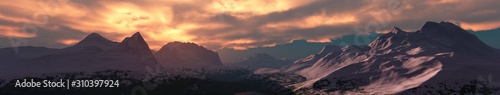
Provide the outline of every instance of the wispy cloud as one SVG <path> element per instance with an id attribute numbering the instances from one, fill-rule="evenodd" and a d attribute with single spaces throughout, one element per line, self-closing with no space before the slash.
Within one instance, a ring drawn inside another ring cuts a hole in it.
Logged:
<path id="1" fill-rule="evenodd" d="M 417 29 L 426 21 L 451 21 L 460 25 L 464 28 L 477 31 L 500 28 L 500 7 L 497 7 L 500 1 L 496 0 L 360 0 L 355 1 L 349 0 L 301 0 L 297 1 L 285 0 L 264 1 L 246 0 L 144 0 L 47 0 L 32 1 L 18 0 L 0 3 L 0 37 L 20 37 L 32 39 L 28 44 L 52 47 L 63 47 L 71 44 L 76 40 L 83 39 L 88 33 L 97 32 L 114 41 L 121 41 L 124 37 L 129 36 L 135 32 L 140 31 L 154 50 L 158 49 L 167 42 L 176 41 L 184 41 L 195 42 L 211 49 L 219 49 L 224 47 L 238 49 L 245 49 L 251 47 L 266 46 L 287 43 L 293 40 L 302 39 L 315 42 L 327 42 L 331 39 L 348 34 L 353 34 L 356 26 L 363 26 L 368 25 L 374 21 L 381 22 L 379 18 L 384 18 L 388 22 L 374 30 L 379 31 L 389 30 L 392 26 L 398 26 L 407 29 Z M 34 34 L 27 34 L 22 32 L 22 28 L 28 24 L 36 28 L 38 32 Z M 394 5 L 396 1 L 396 8 L 402 9 L 396 14 L 387 15 L 386 10 Z"/>

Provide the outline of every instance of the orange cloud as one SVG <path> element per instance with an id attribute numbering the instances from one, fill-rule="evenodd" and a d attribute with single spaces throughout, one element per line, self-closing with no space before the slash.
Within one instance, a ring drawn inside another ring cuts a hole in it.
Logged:
<path id="1" fill-rule="evenodd" d="M 120 41 L 125 37 L 129 36 L 138 31 L 142 33 L 145 39 L 153 49 L 158 49 L 165 44 L 172 41 L 193 42 L 207 47 L 211 49 L 229 48 L 242 49 L 287 43 L 295 39 L 304 39 L 311 42 L 328 42 L 337 37 L 348 34 L 353 34 L 355 26 L 368 24 L 373 21 L 378 21 L 377 17 L 370 17 L 373 15 L 362 15 L 381 10 L 386 10 L 390 1 L 400 1 L 398 0 L 362 0 L 358 1 L 342 0 L 275 0 L 271 1 L 253 0 L 147 0 L 140 1 L 130 0 L 103 0 L 88 0 L 84 1 L 60 0 L 46 0 L 38 1 L 16 0 L 18 1 L 0 2 L 0 25 L 0 37 L 21 37 L 48 40 L 46 42 L 60 43 L 68 45 L 74 44 L 76 37 L 82 38 L 83 34 L 95 32 L 103 34 L 112 41 Z M 497 4 L 499 0 L 466 0 L 462 1 L 454 0 L 441 0 L 437 1 L 428 0 L 424 1 L 401 1 L 403 10 L 398 14 L 391 14 L 386 25 L 376 31 L 380 31 L 393 26 L 399 26 L 412 31 L 422 26 L 414 23 L 422 23 L 428 20 L 446 20 L 460 22 L 463 28 L 473 30 L 484 30 L 500 28 L 500 20 L 496 16 L 500 14 Z M 33 19 L 36 14 L 44 14 L 49 16 L 46 25 L 34 25 L 43 33 L 50 36 L 61 34 L 60 36 L 49 38 L 43 38 L 36 35 L 20 33 L 20 28 L 25 24 L 36 24 L 37 19 Z M 382 18 L 391 13 L 381 13 Z"/>
<path id="2" fill-rule="evenodd" d="M 473 23 L 459 22 L 460 27 L 464 28 L 463 29 L 476 31 L 489 30 L 495 29 L 500 27 L 500 22 L 489 22 Z"/>
<path id="3" fill-rule="evenodd" d="M 221 13 L 235 13 L 231 15 L 238 15 L 238 13 L 249 13 L 257 15 L 262 15 L 274 12 L 279 12 L 284 11 L 303 5 L 308 4 L 316 0 L 293 1 L 287 0 L 278 0 L 268 1 L 248 0 L 215 0 L 215 2 L 213 2 L 208 6 L 207 10 L 208 10 Z M 241 16 L 236 16 L 238 17 L 245 16 L 243 15 L 239 15 Z"/>
<path id="4" fill-rule="evenodd" d="M 22 29 L 16 27 L 8 26 L 1 26 L 0 24 L 0 31 L 3 31 L 1 32 L 0 32 L 0 36 L 7 37 L 11 37 L 26 38 L 31 38 L 36 37 L 36 34 L 29 32 L 23 32 L 19 31 Z"/>
<path id="5" fill-rule="evenodd" d="M 63 40 L 58 40 L 58 44 L 59 43 L 67 45 L 73 45 L 79 42 L 81 40 L 71 39 L 65 39 Z"/>
<path id="6" fill-rule="evenodd" d="M 323 13 L 324 14 L 314 15 L 310 16 L 305 18 L 306 19 L 301 19 L 293 21 L 288 21 L 275 23 L 271 23 L 264 25 L 265 26 L 261 28 L 264 30 L 270 29 L 272 30 L 276 29 L 279 30 L 283 30 L 290 29 L 290 27 L 301 28 L 312 28 L 320 26 L 332 26 L 342 24 L 349 24 L 356 23 L 357 20 L 355 16 L 351 15 L 327 15 Z"/>

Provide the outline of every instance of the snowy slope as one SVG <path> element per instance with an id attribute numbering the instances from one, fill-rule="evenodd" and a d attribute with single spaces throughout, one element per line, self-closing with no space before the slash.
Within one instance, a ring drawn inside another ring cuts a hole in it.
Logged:
<path id="1" fill-rule="evenodd" d="M 390 32 L 379 37 L 367 46 L 346 46 L 341 49 L 332 51 L 328 53 L 315 62 L 312 66 L 302 69 L 296 70 L 290 67 L 284 69 L 290 71 L 297 71 L 296 73 L 306 77 L 308 80 L 302 83 L 294 84 L 300 88 L 313 88 L 317 91 L 322 92 L 331 92 L 347 90 L 363 89 L 364 93 L 381 94 L 393 94 L 405 91 L 423 85 L 430 85 L 445 81 L 466 82 L 477 79 L 480 75 L 484 76 L 496 72 L 500 72 L 500 70 L 495 68 L 500 67 L 500 56 L 496 49 L 489 47 L 472 34 L 465 31 L 459 27 L 447 22 L 442 22 L 438 23 L 432 22 L 427 22 L 421 29 L 415 32 L 406 32 L 396 27 Z M 334 83 L 345 80 L 356 80 L 350 85 L 351 89 L 338 89 L 339 84 Z M 492 81 L 499 81 L 498 79 Z"/>
<path id="2" fill-rule="evenodd" d="M 336 51 L 337 51 L 341 48 L 339 46 L 331 45 L 325 45 L 322 50 L 318 53 L 313 55 L 311 55 L 305 58 L 302 58 L 294 62 L 294 63 L 287 66 L 283 68 L 282 67 L 282 71 L 287 72 L 295 72 L 302 69 L 307 68 L 311 66 L 316 62 L 331 52 Z"/>

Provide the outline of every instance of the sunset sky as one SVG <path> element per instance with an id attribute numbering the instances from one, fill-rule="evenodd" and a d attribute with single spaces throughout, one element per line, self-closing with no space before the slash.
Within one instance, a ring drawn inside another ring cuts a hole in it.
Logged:
<path id="1" fill-rule="evenodd" d="M 310 42 L 328 42 L 333 39 L 350 34 L 361 33 L 368 31 L 386 32 L 395 26 L 408 30 L 417 30 L 427 21 L 449 21 L 459 25 L 465 29 L 476 31 L 490 30 L 500 28 L 500 0 L 8 0 L 4 0 L 0 5 L 0 47 L 13 47 L 12 39 L 27 39 L 22 45 L 27 45 L 57 48 L 62 48 L 76 43 L 90 33 L 98 33 L 111 40 L 118 42 L 139 30 L 152 49 L 157 49 L 171 41 L 193 42 L 213 50 L 228 48 L 241 50 L 254 47 L 273 46 L 290 42 L 294 40 L 304 39 Z"/>

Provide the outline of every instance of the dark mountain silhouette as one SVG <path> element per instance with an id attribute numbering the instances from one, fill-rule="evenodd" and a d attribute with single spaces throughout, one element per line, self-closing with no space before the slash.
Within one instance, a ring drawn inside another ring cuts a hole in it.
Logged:
<path id="1" fill-rule="evenodd" d="M 293 62 L 285 59 L 277 59 L 274 57 L 268 54 L 264 53 L 257 53 L 250 56 L 243 58 L 239 61 L 232 63 L 226 64 L 229 66 L 241 67 L 246 68 L 252 69 L 265 68 L 280 68 L 286 65 L 288 65 Z"/>
<path id="2" fill-rule="evenodd" d="M 69 47 L 70 48 L 83 47 L 87 47 L 92 46 L 97 47 L 103 49 L 108 49 L 112 47 L 113 47 L 119 43 L 115 42 L 114 42 L 107 39 L 101 36 L 100 34 L 96 33 L 91 33 L 82 40 L 73 46 Z"/>
<path id="3" fill-rule="evenodd" d="M 192 43 L 172 42 L 165 45 L 159 50 L 155 53 L 155 56 L 159 63 L 163 65 L 164 67 L 169 68 L 185 67 L 192 68 L 190 67 L 196 68 L 203 67 L 222 66 L 218 53 L 207 49 L 201 46 Z"/>
<path id="4" fill-rule="evenodd" d="M 30 51 L 32 54 L 27 54 L 22 56 L 33 56 L 31 57 L 23 57 L 18 54 L 10 53 L 6 56 L 13 56 L 14 61 L 8 61 L 10 62 L 1 64 L 2 72 L 11 72 L 1 74 L 2 76 L 6 76 L 30 74 L 58 73 L 69 72 L 89 72 L 112 69 L 115 70 L 130 70 L 138 72 L 146 72 L 145 67 L 148 66 L 156 66 L 157 63 L 148 46 L 138 31 L 131 37 L 126 39 L 120 43 L 113 42 L 104 38 L 96 33 L 90 34 L 77 44 L 68 48 L 58 49 L 38 49 L 38 51 L 31 52 L 31 48 L 19 48 L 19 52 L 26 52 Z"/>
<path id="5" fill-rule="evenodd" d="M 245 89 L 246 85 L 254 85 L 249 91 L 257 90 L 262 85 L 269 85 L 273 88 L 278 88 L 282 90 L 268 89 L 269 92 L 292 91 L 288 88 L 294 89 L 294 93 L 311 94 L 431 94 L 474 94 L 478 93 L 491 94 L 499 90 L 496 86 L 500 80 L 484 77 L 500 71 L 500 51 L 487 45 L 474 35 L 449 22 L 426 22 L 421 29 L 414 32 L 408 32 L 395 27 L 388 33 L 379 36 L 368 45 L 349 45 L 343 46 L 318 43 L 309 48 L 310 43 L 305 41 L 295 41 L 291 44 L 278 46 L 264 50 L 300 55 L 316 49 L 315 47 L 322 45 L 323 49 L 318 53 L 299 59 L 292 64 L 288 61 L 276 58 L 272 54 L 262 53 L 253 54 L 231 64 L 235 66 L 248 68 L 251 70 L 231 69 L 226 68 L 204 69 L 210 67 L 223 67 L 218 53 L 193 43 L 172 42 L 165 45 L 158 51 L 152 51 L 139 32 L 119 42 L 113 42 L 95 33 L 90 34 L 81 41 L 73 46 L 61 49 L 54 49 L 28 46 L 24 47 L 17 47 L 17 52 L 12 48 L 0 48 L 0 77 L 36 74 L 78 72 L 93 72 L 107 70 L 123 70 L 143 73 L 148 73 L 147 67 L 161 66 L 165 68 L 176 68 L 164 71 L 172 71 L 161 77 L 168 79 L 175 78 L 180 79 L 174 81 L 186 81 L 180 77 L 187 77 L 195 82 L 203 82 L 214 81 L 214 84 L 205 84 L 204 89 L 210 89 L 214 86 L 224 83 L 231 87 L 244 87 L 238 89 Z M 292 46 L 299 46 L 289 50 L 276 50 Z M 193 85 L 178 83 L 177 85 L 188 85 L 186 89 Z M 171 73 L 176 77 L 167 77 Z M 242 86 L 234 82 L 246 84 Z M 300 53 L 299 48 L 305 51 Z"/>

